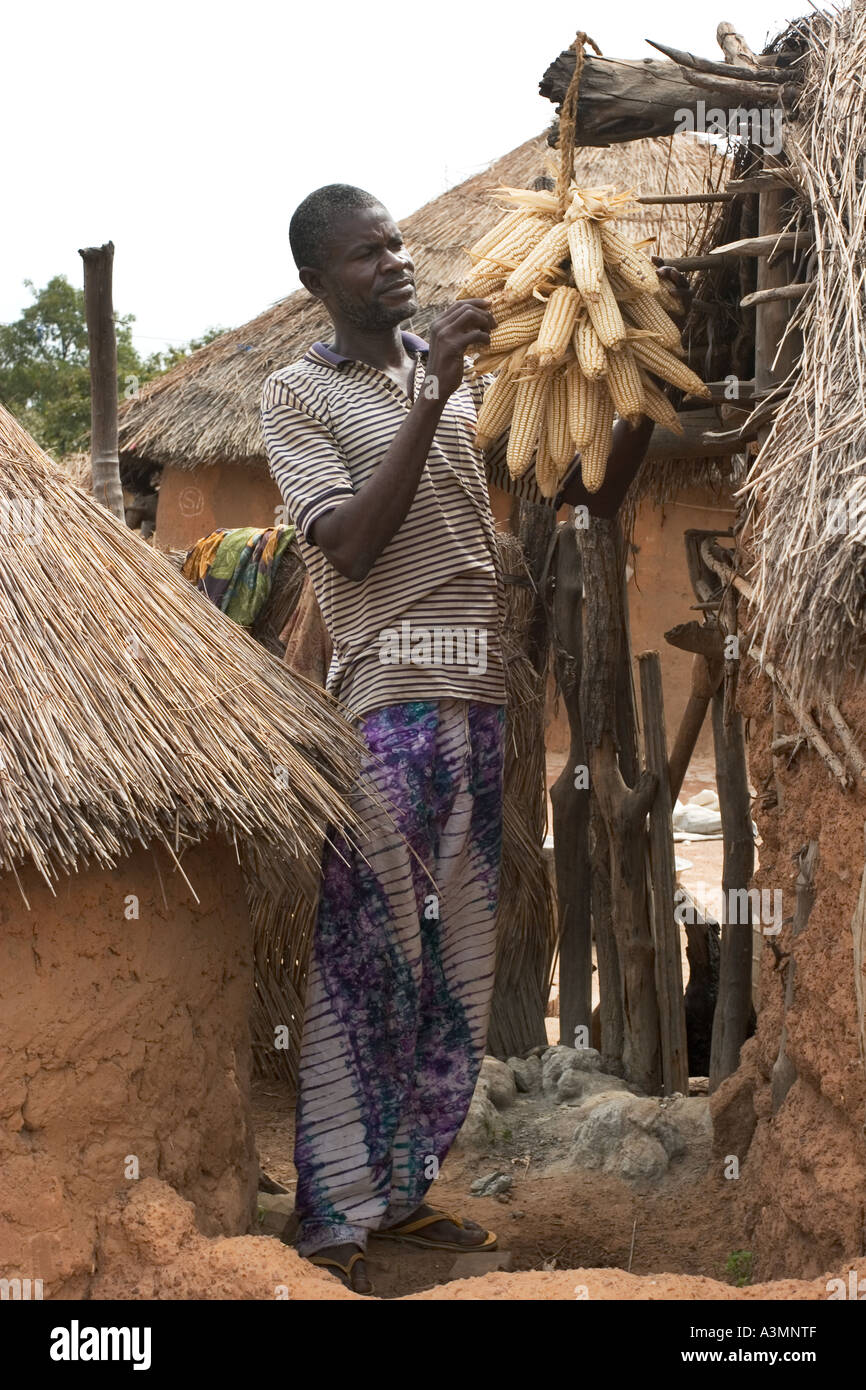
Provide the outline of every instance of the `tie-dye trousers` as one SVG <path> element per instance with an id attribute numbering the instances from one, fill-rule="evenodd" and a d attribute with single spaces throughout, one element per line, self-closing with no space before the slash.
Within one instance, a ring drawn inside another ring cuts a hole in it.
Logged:
<path id="1" fill-rule="evenodd" d="M 296 1122 L 298 1250 L 307 1256 L 330 1244 L 351 1242 L 365 1248 L 368 1233 L 401 1222 L 421 1204 L 467 1113 L 484 1053 L 495 960 L 495 926 L 501 849 L 505 706 L 450 699 L 395 704 L 372 712 L 359 723 L 369 751 L 351 800 L 367 832 L 355 850 L 336 834 L 323 855 L 321 893 L 308 979 Z M 391 825 L 370 800 L 371 789 L 391 807 Z"/>

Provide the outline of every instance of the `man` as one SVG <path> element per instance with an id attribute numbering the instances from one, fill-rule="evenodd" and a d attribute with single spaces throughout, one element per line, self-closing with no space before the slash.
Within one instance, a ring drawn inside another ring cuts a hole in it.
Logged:
<path id="1" fill-rule="evenodd" d="M 351 801 L 366 831 L 356 848 L 337 836 L 326 846 L 301 1052 L 296 1138 L 298 1249 L 360 1292 L 370 1292 L 364 1257 L 368 1232 L 448 1251 L 494 1247 L 495 1235 L 427 1204 L 424 1198 L 466 1114 L 483 1057 L 493 976 L 501 827 L 505 687 L 500 635 L 505 600 L 486 481 L 543 504 L 584 503 L 596 515 L 613 516 L 644 456 L 652 425 L 616 425 L 606 481 L 594 497 L 581 488 L 577 461 L 555 503 L 542 499 L 531 472 L 515 484 L 504 463 L 504 439 L 485 458 L 474 443 L 474 425 L 485 383 L 466 377 L 465 353 L 488 344 L 494 320 L 484 299 L 459 300 L 431 324 L 429 345 L 399 327 L 418 311 L 412 261 L 393 218 L 372 195 L 347 185 L 329 185 L 309 195 L 291 218 L 290 244 L 302 282 L 333 320 L 333 341 L 313 345 L 301 361 L 273 374 L 263 387 L 262 422 L 272 473 L 284 497 L 334 648 L 327 689 L 345 703 L 369 750 Z"/>

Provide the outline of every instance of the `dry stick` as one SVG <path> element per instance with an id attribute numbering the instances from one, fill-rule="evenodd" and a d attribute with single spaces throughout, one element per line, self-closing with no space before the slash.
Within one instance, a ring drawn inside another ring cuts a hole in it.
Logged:
<path id="1" fill-rule="evenodd" d="M 782 300 L 797 300 L 802 298 L 814 287 L 815 281 L 807 281 L 758 290 L 744 296 L 740 301 L 740 307 L 744 308 L 759 304 Z"/>
<path id="2" fill-rule="evenodd" d="M 84 290 L 88 337 L 91 390 L 91 453 L 93 494 L 120 520 L 124 521 L 124 507 L 119 468 L 118 445 L 117 353 L 112 296 L 112 272 L 114 245 L 110 242 L 102 246 L 83 249 L 79 252 L 84 262 Z"/>

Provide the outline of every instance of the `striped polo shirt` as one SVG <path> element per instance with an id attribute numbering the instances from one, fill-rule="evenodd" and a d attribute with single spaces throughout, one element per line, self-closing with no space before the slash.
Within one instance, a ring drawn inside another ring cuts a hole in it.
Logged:
<path id="1" fill-rule="evenodd" d="M 406 332 L 403 344 L 416 361 L 411 398 L 381 370 L 316 343 L 301 360 L 269 376 L 262 391 L 262 426 L 272 474 L 284 499 L 334 649 L 326 687 L 356 717 L 391 703 L 448 697 L 501 704 L 506 697 L 500 634 L 505 613 L 504 589 L 487 482 L 549 507 L 535 485 L 532 471 L 516 482 L 510 479 L 505 462 L 506 435 L 485 455 L 475 446 L 475 423 L 488 378 L 469 377 L 446 401 L 410 511 L 363 581 L 357 582 L 341 575 L 309 537 L 315 520 L 361 489 L 387 451 L 424 385 L 427 343 Z"/>

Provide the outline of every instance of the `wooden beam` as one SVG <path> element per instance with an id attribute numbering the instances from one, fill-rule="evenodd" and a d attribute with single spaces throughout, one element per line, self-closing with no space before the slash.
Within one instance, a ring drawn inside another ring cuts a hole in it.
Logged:
<path id="1" fill-rule="evenodd" d="M 786 254 L 812 245 L 813 237 L 806 232 L 774 232 L 755 237 L 745 238 L 716 247 L 708 254 L 713 258 L 723 256 L 750 257 L 767 258 L 771 261 Z"/>
<path id="2" fill-rule="evenodd" d="M 118 456 L 118 404 L 116 339 L 112 294 L 113 242 L 79 250 L 84 263 L 84 288 L 91 388 L 91 445 L 92 487 L 95 497 L 121 521 L 125 521 L 125 515 Z"/>
<path id="3" fill-rule="evenodd" d="M 751 66 L 756 66 L 760 60 L 754 53 L 743 37 L 730 22 L 723 21 L 717 26 L 716 39 L 724 54 L 726 62 L 733 65 L 740 64 Z"/>
<path id="4" fill-rule="evenodd" d="M 740 301 L 740 307 L 745 308 L 755 305 L 778 301 L 795 301 L 803 298 L 814 285 L 815 281 L 808 281 L 761 289 L 745 296 Z"/>
<path id="5" fill-rule="evenodd" d="M 759 69 L 755 66 L 745 66 L 723 63 L 699 57 L 688 51 L 681 50 L 647 39 L 647 43 L 669 58 L 679 66 L 699 73 L 708 74 L 748 83 L 758 81 L 780 83 L 790 81 L 790 70 L 774 67 L 766 67 Z"/>
<path id="6" fill-rule="evenodd" d="M 670 755 L 668 769 L 671 803 L 675 803 L 678 797 L 712 697 L 722 679 L 724 668 L 722 660 L 710 661 L 696 653 L 693 658 L 691 676 L 691 690 Z"/>
<path id="7" fill-rule="evenodd" d="M 670 458 L 682 459 L 712 457 L 729 457 L 742 451 L 749 439 L 749 431 L 718 431 L 719 419 L 714 407 L 703 407 L 698 409 L 678 411 L 678 418 L 684 429 L 681 435 L 658 425 L 654 427 L 648 447 L 646 457 L 651 460 Z M 711 425 L 716 428 L 712 431 L 707 428 Z"/>
<path id="8" fill-rule="evenodd" d="M 635 200 L 638 204 L 647 205 L 682 205 L 723 203 L 732 201 L 736 194 L 726 191 L 707 193 L 681 194 L 655 194 L 640 196 Z"/>
<path id="9" fill-rule="evenodd" d="M 722 251 L 718 251 L 711 254 L 688 256 L 659 258 L 659 264 L 663 266 L 669 266 L 683 272 L 688 272 L 715 269 L 726 263 L 732 263 L 739 259 L 736 254 Z"/>
<path id="10" fill-rule="evenodd" d="M 682 130 L 684 113 L 699 109 L 759 108 L 778 109 L 780 98 L 789 89 L 772 82 L 751 80 L 746 83 L 687 71 L 670 62 L 659 60 L 621 60 L 587 54 L 584 61 L 577 110 L 577 144 L 582 145 L 603 145 L 653 136 L 669 135 Z M 571 49 L 560 54 L 546 69 L 539 86 L 540 94 L 559 106 L 564 99 L 575 67 L 575 52 Z"/>
<path id="11" fill-rule="evenodd" d="M 653 933 L 656 990 L 658 1006 L 663 1088 L 665 1094 L 688 1094 L 688 1062 L 679 928 L 675 916 L 675 874 L 671 794 L 668 778 L 668 764 L 660 658 L 657 651 L 648 651 L 638 655 L 646 762 L 647 768 L 657 779 L 656 793 L 649 811 L 649 829 L 652 900 L 651 917 Z"/>

